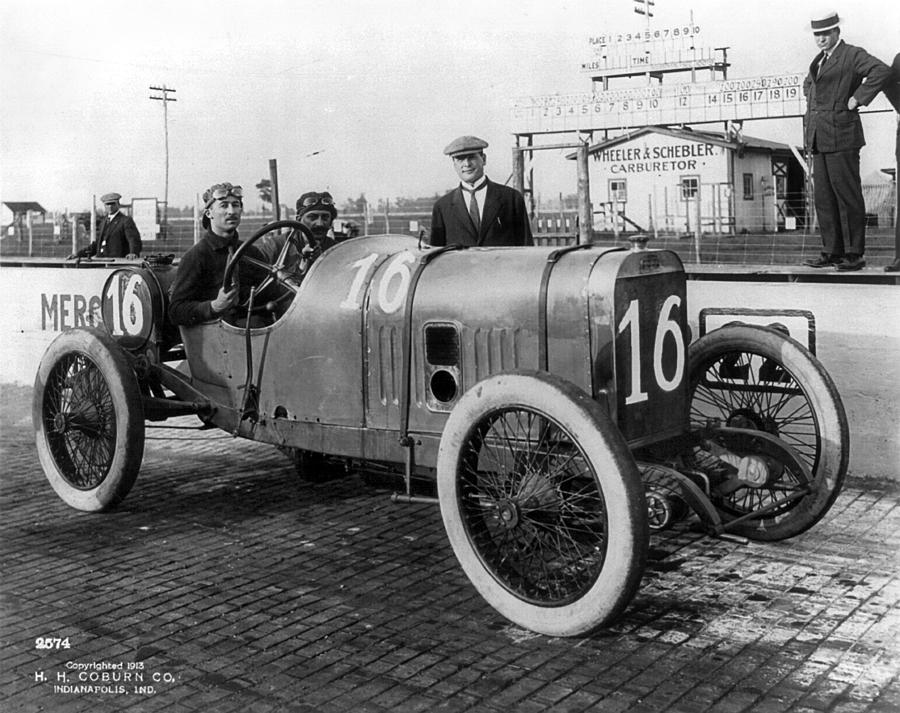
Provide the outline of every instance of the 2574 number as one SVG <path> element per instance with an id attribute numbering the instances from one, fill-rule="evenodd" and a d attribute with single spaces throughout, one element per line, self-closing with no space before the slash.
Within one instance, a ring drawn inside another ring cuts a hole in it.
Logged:
<path id="1" fill-rule="evenodd" d="M 35 649 L 44 650 L 54 650 L 67 649 L 71 648 L 69 637 L 62 638 L 46 637 L 39 637 L 35 639 Z"/>

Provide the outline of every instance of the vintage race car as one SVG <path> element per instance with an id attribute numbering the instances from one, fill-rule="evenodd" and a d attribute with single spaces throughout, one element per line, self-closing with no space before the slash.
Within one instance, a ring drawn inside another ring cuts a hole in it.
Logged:
<path id="1" fill-rule="evenodd" d="M 284 265 L 284 250 L 273 267 L 259 262 L 244 248 L 272 230 L 304 230 L 292 220 L 268 225 L 245 242 L 227 269 L 226 285 L 240 264 L 252 263 L 259 277 L 243 307 L 259 318 L 175 328 L 167 319 L 167 290 L 176 268 L 151 261 L 113 271 L 102 290 L 103 328 L 76 328 L 58 336 L 41 359 L 34 387 L 34 421 L 39 458 L 52 487 L 70 506 L 91 512 L 112 508 L 128 494 L 142 465 L 145 423 L 193 413 L 207 426 L 279 447 L 292 457 L 300 474 L 314 479 L 335 458 L 362 468 L 389 467 L 402 474 L 405 488 L 394 500 L 437 499 L 454 553 L 471 582 L 489 603 L 514 623 L 548 635 L 579 635 L 615 620 L 636 594 L 644 569 L 651 534 L 692 513 L 710 534 L 776 541 L 803 532 L 824 516 L 840 490 L 848 463 L 847 419 L 835 386 L 815 356 L 776 328 L 730 324 L 689 343 L 684 268 L 675 253 L 648 249 L 639 238 L 630 249 L 578 245 L 562 248 L 431 248 L 408 236 L 377 236 L 347 240 L 325 251 L 300 282 Z M 437 498 L 414 493 L 423 478 L 436 485 Z M 281 297 L 263 300 L 276 287 Z"/>

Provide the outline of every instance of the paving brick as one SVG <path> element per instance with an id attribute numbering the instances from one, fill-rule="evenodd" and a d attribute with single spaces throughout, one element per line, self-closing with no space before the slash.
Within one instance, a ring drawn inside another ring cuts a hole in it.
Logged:
<path id="1" fill-rule="evenodd" d="M 30 390 L 2 388 L 0 400 L 0 710 L 61 712 L 180 711 L 187 713 L 308 713 L 449 711 L 487 713 L 566 711 L 712 713 L 746 711 L 766 713 L 885 713 L 899 710 L 900 577 L 896 556 L 900 543 L 900 490 L 893 484 L 851 480 L 827 517 L 809 532 L 784 543 L 742 545 L 703 537 L 687 524 L 651 538 L 650 564 L 636 598 L 620 620 L 592 635 L 568 639 L 540 636 L 506 622 L 481 599 L 455 561 L 435 506 L 390 504 L 388 487 L 367 485 L 357 473 L 316 486 L 299 481 L 285 458 L 273 448 L 215 433 L 153 428 L 138 483 L 117 511 L 99 516 L 75 512 L 59 501 L 40 473 L 27 417 Z M 35 671 L 58 672 L 69 661 L 142 662 L 148 672 L 173 672 L 175 680 L 152 696 L 61 695 L 34 679 Z M 63 653 L 35 650 L 37 636 L 69 636 L 74 648 Z"/>

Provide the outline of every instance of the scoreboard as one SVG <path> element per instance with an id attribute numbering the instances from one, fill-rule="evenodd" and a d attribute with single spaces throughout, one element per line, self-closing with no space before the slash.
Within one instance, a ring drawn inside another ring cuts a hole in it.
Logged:
<path id="1" fill-rule="evenodd" d="M 621 129 L 660 124 L 699 123 L 764 118 L 800 117 L 806 112 L 803 85 L 806 72 L 737 79 L 660 84 L 604 91 L 521 97 L 514 100 L 511 115 L 513 133 L 524 134 L 586 131 L 601 129 Z"/>

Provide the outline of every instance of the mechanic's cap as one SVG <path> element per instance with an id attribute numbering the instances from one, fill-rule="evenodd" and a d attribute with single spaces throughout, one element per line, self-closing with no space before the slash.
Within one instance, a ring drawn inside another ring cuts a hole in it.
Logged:
<path id="1" fill-rule="evenodd" d="M 214 184 L 203 193 L 204 211 L 212 205 L 217 200 L 222 200 L 230 195 L 237 198 L 242 202 L 243 191 L 241 185 L 234 185 L 229 182 L 222 182 Z M 201 223 L 204 228 L 208 228 L 210 224 L 209 219 L 204 212 L 201 218 Z"/>
<path id="2" fill-rule="evenodd" d="M 840 26 L 840 19 L 838 13 L 833 11 L 823 13 L 819 13 L 811 18 L 811 29 L 814 34 L 827 32 Z"/>
<path id="3" fill-rule="evenodd" d="M 488 147 L 488 143 L 482 139 L 469 135 L 458 137 L 444 148 L 444 154 L 451 157 L 482 152 L 486 148 Z"/>
<path id="4" fill-rule="evenodd" d="M 105 194 L 101 196 L 101 202 L 105 204 L 114 203 L 119 202 L 122 196 L 116 192 L 111 192 Z"/>
<path id="5" fill-rule="evenodd" d="M 303 194 L 298 199 L 296 205 L 297 219 L 299 219 L 308 212 L 316 210 L 328 211 L 331 215 L 332 221 L 336 217 L 337 213 L 333 198 L 330 193 L 326 191 L 322 192 L 311 191 Z"/>

